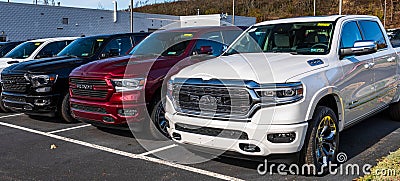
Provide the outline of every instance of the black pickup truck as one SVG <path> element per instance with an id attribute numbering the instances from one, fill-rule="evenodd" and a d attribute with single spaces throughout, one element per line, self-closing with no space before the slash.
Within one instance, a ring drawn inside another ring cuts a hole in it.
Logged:
<path id="1" fill-rule="evenodd" d="M 84 64 L 101 59 L 126 55 L 132 47 L 133 47 L 150 34 L 148 33 L 127 33 L 123 34 L 101 35 L 80 38 L 69 45 L 58 54 L 57 57 L 34 60 L 13 65 L 3 70 L 1 74 L 2 92 L 1 97 L 4 107 L 18 112 L 22 112 L 29 115 L 46 116 L 53 117 L 59 115 L 67 122 L 71 122 L 76 121 L 70 116 L 69 95 L 68 90 L 69 75 L 73 69 Z"/>

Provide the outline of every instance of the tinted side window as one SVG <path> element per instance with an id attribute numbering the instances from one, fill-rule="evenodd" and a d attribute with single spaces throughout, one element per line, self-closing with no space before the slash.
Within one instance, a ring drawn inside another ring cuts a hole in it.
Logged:
<path id="1" fill-rule="evenodd" d="M 127 51 L 131 49 L 133 45 L 130 37 L 126 36 L 128 37 L 124 37 L 116 38 L 110 41 L 106 46 L 102 53 L 102 56 L 103 58 L 108 57 L 119 56 L 128 54 L 127 53 Z"/>
<path id="2" fill-rule="evenodd" d="M 223 53 L 223 45 L 222 43 L 210 40 L 209 40 L 199 39 L 201 40 L 197 40 L 196 45 L 195 43 L 194 49 L 192 54 L 194 55 L 203 54 L 207 54 L 211 55 L 216 56 L 222 55 L 220 54 Z"/>
<path id="3" fill-rule="evenodd" d="M 355 42 L 363 39 L 362 38 L 362 37 L 357 24 L 356 22 L 349 22 L 345 24 L 342 29 L 341 42 L 341 48 L 348 48 L 353 47 Z"/>
<path id="4" fill-rule="evenodd" d="M 375 42 L 377 45 L 379 50 L 380 49 L 388 47 L 383 34 L 383 33 L 378 23 L 374 21 L 359 21 L 360 26 L 365 40 L 371 40 Z"/>

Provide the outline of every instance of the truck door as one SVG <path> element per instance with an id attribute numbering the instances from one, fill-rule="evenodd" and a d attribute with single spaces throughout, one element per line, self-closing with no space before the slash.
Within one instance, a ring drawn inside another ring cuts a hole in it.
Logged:
<path id="1" fill-rule="evenodd" d="M 369 67 L 373 64 L 373 57 L 370 53 L 366 55 L 348 56 L 339 61 L 341 62 L 344 74 L 339 87 L 341 90 L 342 95 L 345 106 L 345 123 L 348 124 L 351 122 L 355 121 L 362 115 L 372 110 L 375 106 L 371 100 L 373 97 L 375 92 L 373 84 L 374 82 L 373 70 Z M 341 33 L 340 48 L 349 48 L 353 47 L 354 43 L 357 41 L 363 40 L 357 21 L 348 21 L 343 24 Z"/>
<path id="2" fill-rule="evenodd" d="M 362 20 L 358 22 L 361 30 L 365 40 L 372 40 L 376 43 L 378 48 L 377 52 L 372 54 L 374 58 L 373 67 L 372 69 L 374 73 L 375 79 L 374 85 L 375 89 L 375 102 L 377 108 L 389 104 L 392 100 L 395 95 L 397 86 L 396 82 L 397 76 L 396 71 L 397 61 L 397 57 L 395 52 L 392 47 L 388 47 L 388 40 L 386 40 L 380 25 L 375 21 Z"/>

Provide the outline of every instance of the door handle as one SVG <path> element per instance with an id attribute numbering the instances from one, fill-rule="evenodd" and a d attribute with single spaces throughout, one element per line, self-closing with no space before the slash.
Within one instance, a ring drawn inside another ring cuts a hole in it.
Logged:
<path id="1" fill-rule="evenodd" d="M 366 63 L 365 65 L 364 63 L 364 68 L 369 69 L 370 69 L 376 64 L 374 63 Z"/>
<path id="2" fill-rule="evenodd" d="M 387 59 L 388 62 L 392 62 L 397 58 L 393 57 L 391 57 Z"/>

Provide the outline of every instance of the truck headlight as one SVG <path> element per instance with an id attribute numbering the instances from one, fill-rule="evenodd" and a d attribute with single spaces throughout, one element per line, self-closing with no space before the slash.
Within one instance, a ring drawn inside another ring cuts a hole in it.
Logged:
<path id="1" fill-rule="evenodd" d="M 146 80 L 147 79 L 141 78 L 132 78 L 128 79 L 112 79 L 111 81 L 114 86 L 116 90 L 116 92 L 122 92 L 126 91 L 139 90 L 143 88 L 145 84 Z"/>
<path id="2" fill-rule="evenodd" d="M 31 82 L 32 86 L 32 87 L 36 88 L 41 87 L 51 86 L 57 81 L 58 75 L 56 74 L 48 74 L 40 75 L 30 74 L 26 74 L 25 77 L 27 80 Z"/>
<path id="3" fill-rule="evenodd" d="M 264 88 L 257 89 L 255 90 L 260 98 L 262 104 L 270 105 L 271 104 L 278 105 L 291 103 L 296 102 L 302 99 L 303 97 L 303 86 L 301 82 L 297 82 L 293 83 L 289 83 L 279 84 L 269 85 Z"/>

